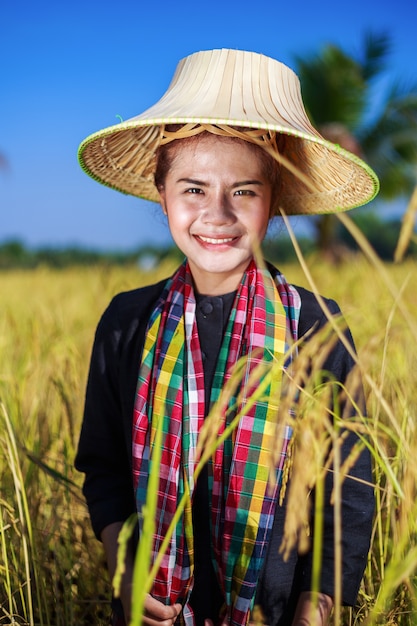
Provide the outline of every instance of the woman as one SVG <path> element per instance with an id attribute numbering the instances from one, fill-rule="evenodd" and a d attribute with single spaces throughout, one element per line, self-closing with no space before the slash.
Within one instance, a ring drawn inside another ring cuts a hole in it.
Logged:
<path id="1" fill-rule="evenodd" d="M 371 200 L 379 187 L 374 173 L 357 157 L 324 140 L 311 125 L 303 108 L 297 76 L 281 63 L 256 53 L 228 50 L 198 52 L 180 62 L 169 89 L 159 102 L 141 115 L 88 137 L 80 146 L 80 165 L 95 179 L 120 191 L 160 202 L 174 240 L 187 259 L 173 276 L 161 283 L 116 296 L 104 314 L 97 329 L 87 389 L 85 411 L 76 465 L 86 475 L 84 489 L 94 530 L 103 543 L 111 576 L 115 570 L 118 535 L 125 520 L 144 505 L 155 420 L 163 415 L 164 432 L 154 549 L 156 554 L 183 491 L 184 475 L 191 486 L 193 504 L 180 521 L 145 605 L 144 624 L 172 624 L 178 617 L 187 624 L 247 624 L 255 604 L 260 607 L 266 624 L 326 624 L 334 598 L 333 509 L 330 502 L 331 473 L 327 476 L 320 589 L 317 604 L 312 596 L 311 550 L 300 556 L 294 549 L 285 562 L 280 553 L 286 507 L 277 502 L 290 430 L 282 446 L 276 468 L 276 485 L 272 491 L 268 477 L 271 454 L 276 443 L 270 433 L 278 408 L 280 387 L 288 371 L 297 367 L 297 357 L 288 357 L 288 349 L 297 341 L 320 330 L 328 320 L 312 293 L 288 284 L 275 267 L 264 267 L 253 257 L 274 215 L 343 211 Z M 246 377 L 262 362 L 285 359 L 285 368 L 270 382 L 268 399 L 247 408 L 250 391 L 243 385 L 238 406 L 243 415 L 234 434 L 213 455 L 194 485 L 193 469 L 198 461 L 197 441 L 204 420 L 241 355 L 246 357 Z M 361 481 L 344 479 L 342 503 L 343 603 L 354 604 L 365 565 L 370 537 L 373 507 L 369 454 L 362 452 L 349 474 Z M 345 386 L 354 361 L 342 341 L 337 341 L 323 365 L 330 377 Z M 115 623 L 129 622 L 134 547 L 128 555 L 119 604 L 115 603 Z M 352 434 L 344 439 L 343 454 L 346 458 L 356 440 Z M 340 313 L 336 303 L 326 300 L 331 313 Z M 353 407 L 344 406 L 345 414 L 353 414 Z"/>

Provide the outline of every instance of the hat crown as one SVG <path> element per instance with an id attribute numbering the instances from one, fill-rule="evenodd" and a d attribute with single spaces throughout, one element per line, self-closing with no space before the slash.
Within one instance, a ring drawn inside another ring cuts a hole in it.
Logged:
<path id="1" fill-rule="evenodd" d="M 310 123 L 303 105 L 299 79 L 291 69 L 279 61 L 258 53 L 224 48 L 193 53 L 179 62 L 171 82 L 166 92 L 158 102 L 138 116 L 132 118 L 127 122 L 154 119 L 202 120 L 206 119 L 224 121 L 235 120 L 243 125 L 260 127 L 275 124 L 281 128 L 297 129 L 301 132 L 317 133 Z"/>

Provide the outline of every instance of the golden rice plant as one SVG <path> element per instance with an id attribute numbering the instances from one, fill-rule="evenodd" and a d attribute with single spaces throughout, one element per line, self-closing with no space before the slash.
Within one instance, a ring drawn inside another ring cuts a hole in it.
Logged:
<path id="1" fill-rule="evenodd" d="M 167 265 L 147 274 L 136 268 L 96 268 L 55 271 L 44 268 L 30 272 L 12 272 L 0 274 L 2 297 L 0 304 L 0 444 L 3 453 L 0 457 L 0 624 L 43 624 L 50 626 L 108 623 L 110 584 L 107 579 L 101 546 L 93 537 L 80 489 L 82 478 L 72 467 L 81 423 L 87 370 L 94 330 L 101 313 L 114 293 L 158 280 L 173 271 L 175 265 Z M 336 605 L 333 624 L 415 624 L 416 605 L 415 590 L 417 558 L 416 526 L 417 438 L 415 430 L 417 401 L 416 266 L 412 259 L 399 264 L 380 264 L 364 244 L 364 252 L 333 268 L 316 258 L 280 268 L 290 282 L 312 288 L 337 300 L 353 333 L 358 351 L 358 366 L 366 388 L 368 418 L 352 425 L 369 440 L 374 460 L 377 504 L 371 550 L 357 605 L 352 611 Z M 337 442 L 337 431 L 319 429 L 316 420 L 328 389 L 321 395 L 306 393 L 301 427 L 326 441 Z M 297 442 L 294 438 L 292 474 L 287 498 L 312 487 L 296 480 Z M 320 499 L 320 481 L 324 468 L 319 455 L 312 455 L 316 489 Z M 289 527 L 288 541 L 295 525 L 303 522 L 294 518 Z M 347 466 L 339 468 L 341 477 L 350 470 Z"/>
<path id="2" fill-rule="evenodd" d="M 354 611 L 345 611 L 347 623 L 386 624 L 414 624 L 417 610 L 415 592 L 417 560 L 416 529 L 417 523 L 415 489 L 417 476 L 415 423 L 416 413 L 416 350 L 417 346 L 416 295 L 414 287 L 416 279 L 416 264 L 412 260 L 400 266 L 382 264 L 359 231 L 346 215 L 339 215 L 341 220 L 361 246 L 364 256 L 358 265 L 354 258 L 350 284 L 343 282 L 344 288 L 337 297 L 357 340 L 359 353 L 357 363 L 367 394 L 368 417 L 366 423 L 367 436 L 374 461 L 377 506 L 371 552 L 361 591 L 359 607 Z M 317 285 L 300 254 L 301 265 L 310 286 L 315 292 Z M 342 624 L 342 613 L 336 602 L 334 624 Z M 329 272 L 326 277 L 330 281 L 335 280 L 335 273 Z M 358 291 L 357 284 L 362 284 L 365 288 L 362 294 Z M 320 284 L 320 291 L 327 288 Z"/>
<path id="3" fill-rule="evenodd" d="M 80 489 L 80 476 L 74 474 L 73 463 L 80 429 L 89 356 L 97 318 L 115 292 L 131 287 L 134 282 L 122 273 L 106 268 L 99 268 L 59 272 L 43 268 L 32 272 L 1 273 L 0 332 L 0 444 L 2 452 L 0 461 L 0 623 L 44 624 L 53 626 L 90 623 L 107 624 L 109 587 L 100 546 L 92 536 L 87 513 Z M 134 267 L 135 282 L 140 283 L 141 278 Z"/>

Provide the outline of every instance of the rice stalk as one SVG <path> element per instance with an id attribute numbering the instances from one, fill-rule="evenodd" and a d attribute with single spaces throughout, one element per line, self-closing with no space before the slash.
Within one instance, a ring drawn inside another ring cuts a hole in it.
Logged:
<path id="1" fill-rule="evenodd" d="M 34 623 L 32 589 L 32 574 L 36 575 L 33 569 L 33 560 L 31 557 L 31 551 L 33 544 L 33 539 L 31 521 L 25 489 L 23 476 L 21 470 L 16 442 L 12 426 L 5 407 L 3 403 L 0 403 L 1 415 L 4 430 L 4 434 L 2 438 L 2 446 L 5 451 L 5 455 L 12 475 L 14 487 L 15 500 L 17 508 L 19 531 L 24 567 L 24 579 L 20 586 L 20 596 L 24 619 L 32 626 Z M 2 548 L 3 554 L 7 548 L 5 544 Z M 2 540 L 6 541 L 4 535 Z M 8 594 L 10 598 L 10 590 Z"/>
<path id="2" fill-rule="evenodd" d="M 401 532 L 397 520 L 388 512 L 398 510 L 394 505 L 395 500 L 402 503 L 400 511 L 411 499 L 404 489 L 404 473 L 415 452 L 415 434 L 411 439 L 407 439 L 403 424 L 397 417 L 386 394 L 387 385 L 386 374 L 388 355 L 390 330 L 397 310 L 406 322 L 406 327 L 415 348 L 417 336 L 415 318 L 410 313 L 404 301 L 405 281 L 399 286 L 392 281 L 385 266 L 379 260 L 367 242 L 345 215 L 340 215 L 341 220 L 354 236 L 362 249 L 384 283 L 394 302 L 388 317 L 386 328 L 380 378 L 378 383 L 365 366 L 363 360 L 355 356 L 355 360 L 368 387 L 372 394 L 372 402 L 376 406 L 375 419 L 368 420 L 367 444 L 373 456 L 375 467 L 377 508 L 376 515 L 376 525 L 373 541 L 373 557 L 378 559 L 381 578 L 379 585 L 373 581 L 373 589 L 376 596 L 374 607 L 369 613 L 367 624 L 386 623 L 377 621 L 381 613 L 388 615 L 387 606 L 400 584 L 410 584 L 416 568 L 414 549 L 415 537 L 415 510 L 409 518 L 407 508 L 406 521 Z M 289 225 L 286 219 L 287 226 L 302 267 L 305 273 L 310 287 L 320 300 L 317 288 Z M 403 558 L 402 541 L 393 544 L 393 532 L 398 532 L 402 539 L 411 532 L 406 541 L 409 548 L 405 568 L 401 569 Z M 334 624 L 339 624 L 341 617 L 340 606 L 335 602 Z M 416 469 L 412 468 L 413 481 L 416 482 Z M 321 304 L 327 317 L 332 324 L 325 307 Z M 339 332 L 338 336 L 343 341 L 343 335 Z M 399 392 L 397 401 L 403 396 Z M 372 568 L 368 567 L 368 576 Z"/>

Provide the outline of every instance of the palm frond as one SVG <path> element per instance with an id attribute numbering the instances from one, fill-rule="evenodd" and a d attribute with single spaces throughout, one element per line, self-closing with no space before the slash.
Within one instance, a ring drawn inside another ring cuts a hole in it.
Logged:
<path id="1" fill-rule="evenodd" d="M 361 66 L 352 58 L 336 46 L 328 44 L 319 54 L 307 59 L 296 57 L 297 68 L 302 87 L 304 101 L 310 116 L 315 124 L 320 125 L 331 122 L 338 122 L 343 124 L 349 129 L 355 128 L 361 119 L 365 109 L 367 100 L 367 85 L 363 78 Z"/>
<path id="2" fill-rule="evenodd" d="M 390 85 L 381 113 L 371 126 L 367 127 L 360 138 L 360 143 L 367 160 L 375 170 L 381 181 L 381 196 L 387 199 L 393 198 L 401 194 L 408 194 L 412 192 L 417 180 L 417 85 L 410 86 L 397 82 Z"/>
<path id="3" fill-rule="evenodd" d="M 359 58 L 358 61 L 362 69 L 362 74 L 365 81 L 371 81 L 379 76 L 387 69 L 388 63 L 388 58 L 392 48 L 392 40 L 390 35 L 385 31 L 379 33 L 375 33 L 371 31 L 367 31 L 364 36 L 363 45 L 363 51 L 362 58 Z"/>

